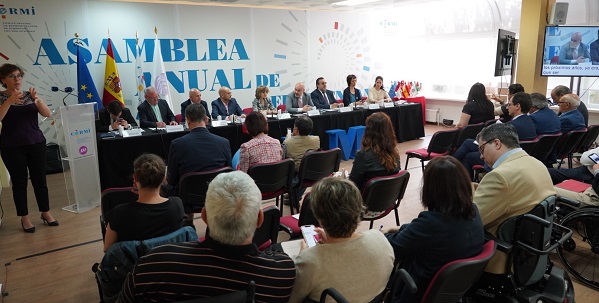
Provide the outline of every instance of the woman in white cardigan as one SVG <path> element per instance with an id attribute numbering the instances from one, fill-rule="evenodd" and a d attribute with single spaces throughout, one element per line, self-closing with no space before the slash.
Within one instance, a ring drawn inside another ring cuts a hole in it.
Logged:
<path id="1" fill-rule="evenodd" d="M 383 83 L 383 79 L 381 76 L 377 76 L 375 80 L 375 82 L 374 86 L 369 89 L 368 92 L 368 101 L 371 103 L 376 103 L 382 101 L 389 102 L 391 99 L 387 92 L 384 88 Z"/>

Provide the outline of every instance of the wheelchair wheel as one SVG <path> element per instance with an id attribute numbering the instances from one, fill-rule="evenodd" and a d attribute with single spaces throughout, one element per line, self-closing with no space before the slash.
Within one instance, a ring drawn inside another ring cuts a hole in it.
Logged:
<path id="1" fill-rule="evenodd" d="M 583 209 L 567 214 L 559 224 L 572 229 L 573 234 L 571 239 L 558 248 L 558 256 L 568 271 L 581 282 L 588 286 L 599 290 L 599 210 L 595 209 Z"/>

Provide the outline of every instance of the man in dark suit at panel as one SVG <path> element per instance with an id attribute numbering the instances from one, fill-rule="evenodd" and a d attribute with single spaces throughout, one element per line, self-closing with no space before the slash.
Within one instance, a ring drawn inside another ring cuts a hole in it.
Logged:
<path id="1" fill-rule="evenodd" d="M 317 108 L 322 109 L 336 108 L 341 103 L 337 103 L 333 91 L 327 90 L 327 82 L 323 77 L 319 77 L 316 81 L 316 89 L 310 94 L 312 101 Z"/>
<path id="2" fill-rule="evenodd" d="M 561 124 L 559 119 L 556 113 L 548 107 L 548 103 L 544 94 L 537 93 L 530 94 L 532 102 L 532 106 L 529 112 L 529 115 L 536 129 L 537 135 L 548 134 L 553 134 L 561 132 Z"/>
<path id="3" fill-rule="evenodd" d="M 141 127 L 153 127 L 164 128 L 168 124 L 173 125 L 177 125 L 174 114 L 165 100 L 159 98 L 157 90 L 153 87 L 147 87 L 145 90 L 145 101 L 137 107 L 138 111 Z"/>
<path id="4" fill-rule="evenodd" d="M 591 61 L 599 63 L 599 30 L 598 32 L 598 39 L 591 43 L 590 46 L 590 53 Z"/>
<path id="5" fill-rule="evenodd" d="M 245 117 L 245 115 L 237 102 L 235 98 L 232 98 L 232 93 L 229 87 L 224 86 L 219 89 L 219 98 L 211 102 L 212 110 L 212 118 L 216 119 L 220 116 L 224 119 L 233 114 L 237 116 Z"/>
<path id="6" fill-rule="evenodd" d="M 558 85 L 552 90 L 551 95 L 554 104 L 557 105 L 561 97 L 567 94 L 571 94 L 572 92 L 569 88 L 563 85 Z M 588 110 L 584 102 L 579 102 L 578 110 L 582 115 L 584 119 L 585 127 L 588 126 L 588 121 L 589 117 Z M 557 116 L 559 116 L 562 114 L 561 109 Z"/>
<path id="7" fill-rule="evenodd" d="M 206 128 L 207 118 L 204 107 L 199 104 L 192 104 L 187 106 L 185 114 L 187 123 L 190 133 L 176 139 L 171 142 L 168 159 L 166 192 L 170 195 L 178 195 L 178 186 L 181 176 L 190 172 L 198 172 L 207 171 L 227 166 L 231 166 L 231 153 L 229 141 L 225 138 L 210 133 Z"/>
<path id="8" fill-rule="evenodd" d="M 189 99 L 181 103 L 181 114 L 184 120 L 185 112 L 186 108 L 191 104 L 200 104 L 205 108 L 207 117 L 210 117 L 210 113 L 208 109 L 208 106 L 206 101 L 201 100 L 201 92 L 196 88 L 192 88 L 189 92 Z"/>
<path id="9" fill-rule="evenodd" d="M 562 134 L 573 130 L 580 130 L 586 128 L 585 123 L 583 115 L 576 109 L 582 104 L 576 94 L 565 94 L 559 99 L 558 104 L 560 113 L 559 118 L 561 124 L 561 128 Z"/>
<path id="10" fill-rule="evenodd" d="M 98 112 L 98 120 L 95 121 L 96 128 L 96 132 L 108 132 L 112 130 L 117 130 L 119 126 L 123 126 L 126 129 L 130 128 L 130 126 L 138 126 L 135 120 L 131 114 L 129 109 L 123 107 L 122 103 L 118 100 L 114 100 L 108 104 L 105 108 L 100 109 Z"/>

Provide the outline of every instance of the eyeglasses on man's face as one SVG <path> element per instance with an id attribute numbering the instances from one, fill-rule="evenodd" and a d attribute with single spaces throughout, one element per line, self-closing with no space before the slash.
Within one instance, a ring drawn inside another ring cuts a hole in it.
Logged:
<path id="1" fill-rule="evenodd" d="M 478 149 L 481 155 L 484 153 L 485 147 L 487 144 L 491 143 L 495 140 L 497 139 L 491 139 L 487 141 L 480 145 L 479 145 Z"/>

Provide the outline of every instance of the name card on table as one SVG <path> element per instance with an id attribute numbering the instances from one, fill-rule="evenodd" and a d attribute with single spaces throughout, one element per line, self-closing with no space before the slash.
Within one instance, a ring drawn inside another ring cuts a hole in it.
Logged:
<path id="1" fill-rule="evenodd" d="M 184 129 L 183 125 L 179 124 L 180 125 L 166 125 L 166 132 L 168 133 L 184 131 Z"/>
<path id="2" fill-rule="evenodd" d="M 214 121 L 213 119 L 212 123 L 212 127 L 213 127 L 227 126 L 228 125 L 228 121 L 224 120 L 218 120 Z"/>
<path id="3" fill-rule="evenodd" d="M 353 110 L 353 107 L 349 106 L 345 106 L 347 107 L 341 107 L 339 108 L 339 112 L 349 112 Z"/>
<path id="4" fill-rule="evenodd" d="M 371 103 L 373 104 L 368 104 L 368 109 L 379 109 L 380 107 L 381 106 L 377 103 Z"/>
<path id="5" fill-rule="evenodd" d="M 384 102 L 383 105 L 384 108 L 389 108 L 394 107 L 394 103 L 392 102 Z"/>
<path id="6" fill-rule="evenodd" d="M 277 119 L 290 119 L 291 117 L 290 113 L 279 113 L 281 114 L 277 114 Z"/>
<path id="7" fill-rule="evenodd" d="M 142 135 L 142 129 L 138 128 L 137 128 L 135 129 L 134 129 L 123 131 L 123 135 L 122 133 L 123 138 L 129 137 L 140 136 Z"/>
<path id="8" fill-rule="evenodd" d="M 312 110 L 310 110 L 307 112 L 308 116 L 316 116 L 320 115 L 320 110 L 316 109 Z"/>

